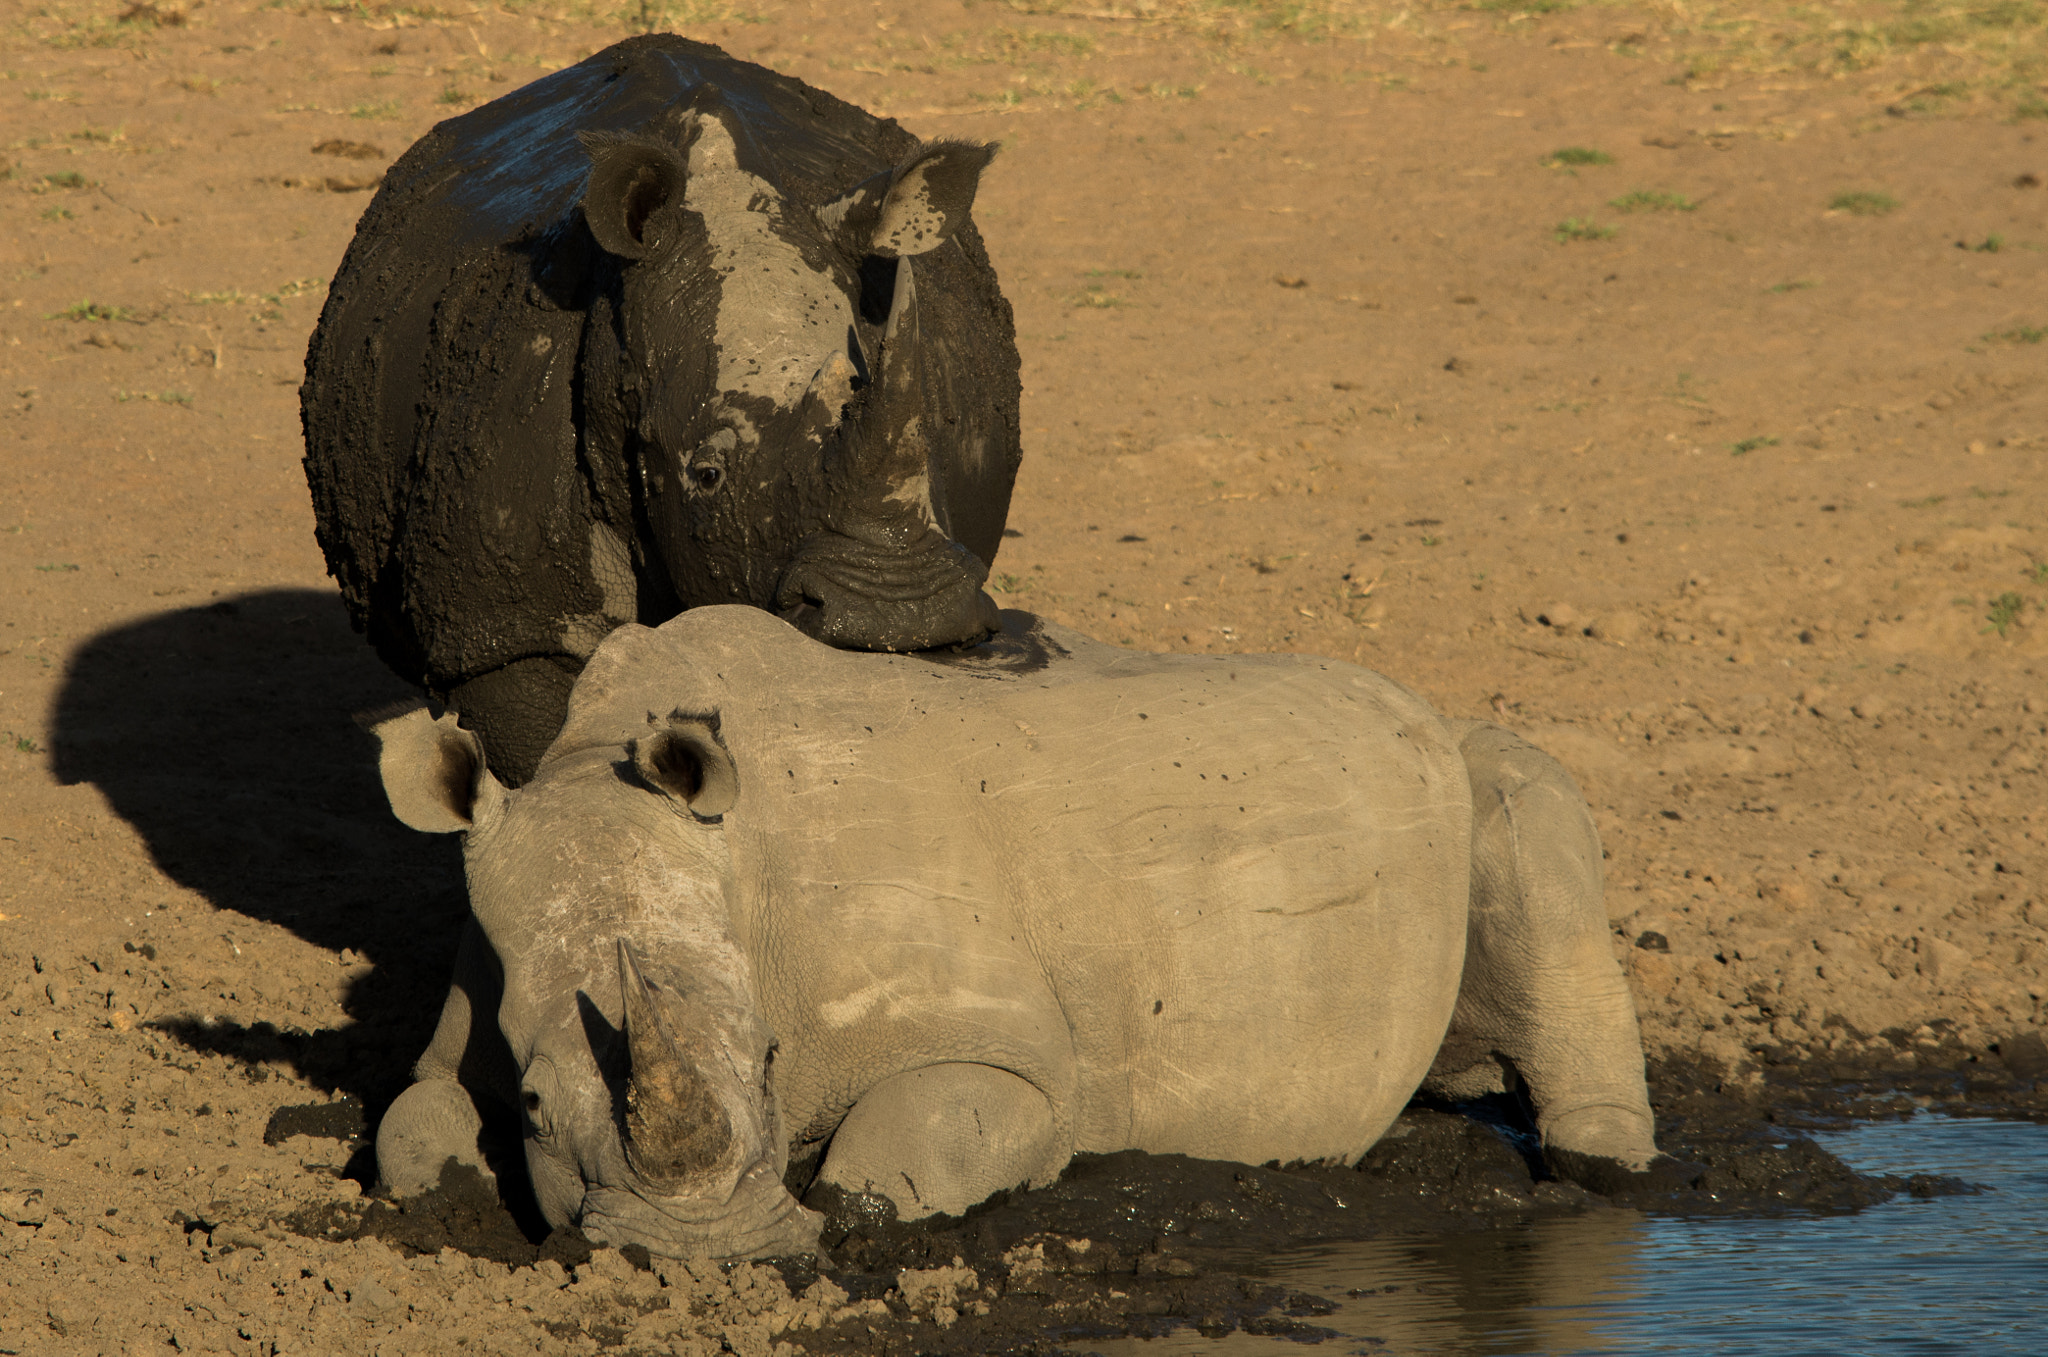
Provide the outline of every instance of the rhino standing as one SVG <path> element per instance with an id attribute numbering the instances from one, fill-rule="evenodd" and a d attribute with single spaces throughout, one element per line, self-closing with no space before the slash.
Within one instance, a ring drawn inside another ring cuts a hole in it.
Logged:
<path id="1" fill-rule="evenodd" d="M 686 39 L 661 34 L 629 40 L 435 128 L 397 162 L 358 226 L 310 344 L 301 408 L 319 540 L 354 618 L 392 669 L 443 700 L 484 737 L 495 773 L 521 784 L 559 727 L 570 684 L 599 641 L 622 622 L 659 623 L 686 607 L 733 602 L 774 610 L 834 646 L 898 651 L 976 641 L 993 630 L 996 609 L 981 587 L 999 543 L 1019 459 L 1019 364 L 1012 318 L 968 214 L 992 147 L 928 142 L 799 82 Z"/>
<path id="2" fill-rule="evenodd" d="M 1122 651 L 1012 612 L 1004 636 L 955 661 L 828 650 L 764 611 L 725 607 L 690 611 L 657 629 L 621 627 L 598 648 L 571 694 L 565 726 L 525 788 L 494 779 L 475 734 L 421 709 L 378 725 L 384 783 L 397 816 L 419 830 L 464 833 L 474 919 L 437 1034 L 377 1133 L 381 1176 L 400 1194 L 430 1186 L 450 1157 L 475 1165 L 481 1105 L 523 1119 L 527 1167 L 547 1220 L 665 1255 L 772 1255 L 814 1247 L 819 1220 L 793 1196 L 820 1180 L 889 1197 L 905 1217 L 961 1210 L 997 1190 L 1054 1179 L 1075 1152 L 1130 1148 L 1245 1161 L 1356 1160 L 1424 1083 L 1470 1093 L 1513 1072 L 1526 1082 L 1546 1148 L 1620 1173 L 1656 1157 L 1636 1015 L 1608 941 L 1595 827 L 1563 768 L 1499 727 L 1445 719 L 1391 680 L 1349 665 L 1294 656 L 1158 656 Z"/>

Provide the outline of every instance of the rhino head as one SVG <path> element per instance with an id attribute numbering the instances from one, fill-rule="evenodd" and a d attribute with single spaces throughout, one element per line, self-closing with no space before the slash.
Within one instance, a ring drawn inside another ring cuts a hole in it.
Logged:
<path id="1" fill-rule="evenodd" d="M 642 1245 L 661 1256 L 770 1256 L 814 1250 L 820 1218 L 800 1206 L 782 1184 L 789 1154 L 773 1088 L 776 1039 L 756 1000 L 751 963 L 734 938 L 728 901 L 732 869 L 722 817 L 738 796 L 737 776 L 714 717 L 649 717 L 646 732 L 623 744 L 551 749 L 533 780 L 514 791 L 491 775 L 476 735 L 422 710 L 377 726 L 384 783 L 397 817 L 417 830 L 463 833 L 472 909 L 504 976 L 497 1021 L 520 1076 L 515 1096 L 523 1117 L 525 1159 L 539 1207 L 552 1226 L 576 1225 L 595 1242 Z"/>
<path id="2" fill-rule="evenodd" d="M 921 325 L 915 260 L 947 245 L 965 222 L 993 146 L 937 140 L 822 206 L 808 206 L 717 88 L 708 84 L 639 133 L 584 133 L 592 164 L 581 210 L 595 241 L 621 263 L 620 302 L 608 344 L 593 345 L 585 386 L 616 391 L 619 432 L 653 541 L 682 606 L 735 602 L 774 610 L 816 638 L 851 649 L 908 650 L 978 640 L 995 629 L 996 607 L 982 589 L 988 565 L 953 537 L 945 505 L 933 497 L 935 467 L 978 466 L 989 449 L 949 444 L 951 387 L 929 379 L 949 362 Z"/>

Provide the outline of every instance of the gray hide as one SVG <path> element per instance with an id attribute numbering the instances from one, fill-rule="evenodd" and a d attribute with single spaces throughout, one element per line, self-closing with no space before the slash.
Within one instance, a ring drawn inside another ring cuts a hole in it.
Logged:
<path id="1" fill-rule="evenodd" d="M 1498 727 L 1444 721 L 1402 686 L 1351 665 L 1294 656 L 1157 656 L 1121 651 L 1012 612 L 1004 638 L 957 662 L 829 650 L 764 612 L 716 606 L 611 635 L 577 681 L 563 730 L 528 786 L 509 792 L 490 775 L 471 734 L 421 711 L 379 727 L 393 809 L 421 830 L 466 829 L 476 946 L 434 1042 L 378 1137 L 383 1175 L 401 1192 L 429 1184 L 446 1155 L 475 1160 L 474 1130 L 449 1092 L 525 1106 L 528 1164 L 548 1219 L 661 1253 L 767 1254 L 808 1248 L 817 1227 L 782 1185 L 792 1160 L 845 1187 L 888 1195 L 905 1216 L 960 1210 L 1000 1188 L 1052 1180 L 1075 1152 L 1138 1149 L 1244 1161 L 1355 1160 L 1382 1134 L 1446 1048 L 1463 1054 L 1435 1076 L 1466 1091 L 1521 1078 L 1551 1147 L 1642 1168 L 1654 1154 L 1634 1011 L 1607 945 L 1596 841 L 1583 804 L 1558 766 Z M 477 1048 L 504 1041 L 519 1088 L 482 1086 Z"/>

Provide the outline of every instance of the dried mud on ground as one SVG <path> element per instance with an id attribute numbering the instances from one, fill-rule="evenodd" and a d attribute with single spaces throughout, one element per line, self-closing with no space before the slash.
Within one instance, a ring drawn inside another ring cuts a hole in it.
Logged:
<path id="1" fill-rule="evenodd" d="M 1501 719 L 1556 753 L 1582 781 L 1605 837 L 1614 943 L 1638 995 L 1667 1142 L 1727 1168 L 1684 1191 L 1839 1206 L 1858 1193 L 1757 1128 L 1927 1104 L 2042 1115 L 2048 635 L 2044 457 L 2048 124 L 2024 116 L 2034 87 L 1919 83 L 1963 46 L 1874 66 L 1715 73 L 1663 11 L 1429 12 L 1316 39 L 1194 22 L 1224 12 L 1181 3 L 1140 21 L 930 2 L 662 8 L 680 27 L 932 133 L 1003 140 L 976 214 L 1019 318 L 1028 455 L 996 580 L 1002 601 L 1141 649 L 1320 652 L 1380 668 L 1454 713 Z M 615 41 L 619 22 L 537 5 L 449 13 L 209 5 L 54 4 L 0 21 L 0 1350 L 30 1352 L 768 1351 L 779 1341 L 850 1350 L 1045 1348 L 1096 1323 L 1312 1324 L 1310 1302 L 1255 1294 L 1183 1257 L 1167 1191 L 1154 1235 L 1077 1248 L 1080 1225 L 1022 1201 L 947 1235 L 851 1234 L 838 1281 L 662 1264 L 532 1241 L 458 1191 L 437 1209 L 476 1258 L 390 1217 L 363 1239 L 359 1122 L 395 1094 L 437 1011 L 463 897 L 453 850 L 392 823 L 350 713 L 403 695 L 349 629 L 312 544 L 294 388 L 323 287 L 382 168 L 436 119 Z M 1532 1176 L 1489 1132 L 1430 1164 L 1393 1159 L 1386 1224 L 1413 1200 L 1487 1220 L 1606 1208 Z M 1237 1238 L 1292 1226 L 1255 1177 L 1188 1187 Z"/>

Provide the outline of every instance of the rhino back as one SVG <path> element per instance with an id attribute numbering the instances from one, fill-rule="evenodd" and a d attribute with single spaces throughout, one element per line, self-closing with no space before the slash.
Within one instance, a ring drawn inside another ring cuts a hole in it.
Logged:
<path id="1" fill-rule="evenodd" d="M 670 34 L 630 39 L 434 129 L 397 161 L 356 229 L 309 346 L 301 416 L 319 541 L 354 617 L 395 671 L 438 690 L 526 655 L 583 654 L 618 620 L 662 621 L 677 606 L 635 523 L 614 399 L 578 387 L 587 325 L 611 324 L 617 271 L 582 226 L 578 204 L 589 166 L 577 132 L 635 129 L 704 82 L 716 83 L 775 158 L 790 192 L 813 207 L 903 156 L 916 140 L 900 128 L 791 78 Z M 1017 462 L 1017 363 L 1007 307 L 971 225 L 931 262 L 936 362 L 955 366 L 937 379 L 961 402 L 954 417 L 991 450 L 986 469 L 943 468 L 933 493 L 953 506 L 962 542 L 992 560 Z"/>
<path id="2" fill-rule="evenodd" d="M 1017 1070 L 1046 1090 L 1077 1149 L 1141 1148 L 1253 1160 L 1356 1156 L 1378 1136 L 1421 1079 L 1448 1023 L 1462 961 L 1471 804 L 1462 767 L 1429 707 L 1388 680 L 1351 666 L 1294 657 L 1138 656 L 1048 628 L 1059 655 L 1029 672 L 971 672 L 911 657 L 830 652 L 763 613 L 700 608 L 655 631 L 613 638 L 586 674 L 563 739 L 594 739 L 595 711 L 717 711 L 741 773 L 741 797 L 730 816 L 739 927 L 762 970 L 784 1044 L 791 1112 L 827 1123 L 876 1078 L 938 1060 L 976 1060 Z"/>

